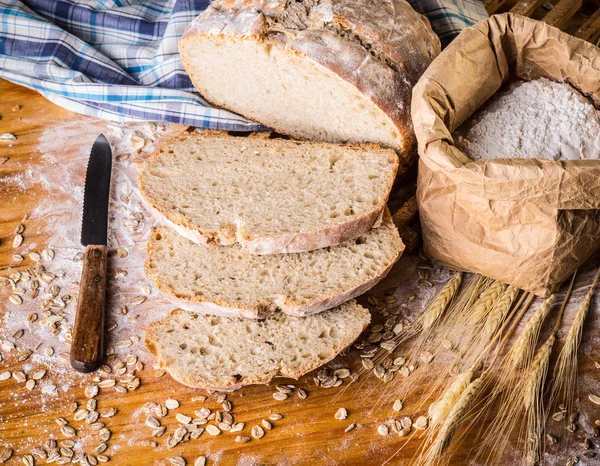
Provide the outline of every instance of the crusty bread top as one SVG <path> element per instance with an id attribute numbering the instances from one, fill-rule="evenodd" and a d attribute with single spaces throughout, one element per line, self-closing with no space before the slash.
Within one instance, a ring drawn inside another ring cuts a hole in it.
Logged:
<path id="1" fill-rule="evenodd" d="M 184 65 L 194 84 L 205 98 L 215 105 L 234 111 L 297 138 L 330 141 L 378 142 L 406 153 L 414 140 L 410 115 L 411 90 L 421 75 L 440 51 L 440 43 L 425 17 L 419 14 L 405 0 L 216 0 L 189 25 L 179 43 L 179 50 Z M 245 47 L 254 43 L 255 49 Z"/>
<path id="2" fill-rule="evenodd" d="M 196 242 L 209 242 L 226 245 L 238 242 L 254 253 L 298 252 L 330 246 L 365 233 L 379 220 L 390 192 L 398 166 L 398 158 L 393 151 L 372 145 L 356 146 L 307 143 L 278 139 L 233 137 L 212 132 L 208 135 L 196 134 L 176 137 L 167 142 L 146 164 L 139 178 L 140 189 L 147 203 L 174 226 L 184 229 L 183 234 Z"/>
<path id="3" fill-rule="evenodd" d="M 251 321 L 244 319 L 202 315 L 177 309 L 161 320 L 150 324 L 146 333 L 146 343 L 151 352 L 156 355 L 160 366 L 166 369 L 175 380 L 192 387 L 229 390 L 250 384 L 266 384 L 275 376 L 297 378 L 327 362 L 348 346 L 359 336 L 370 320 L 369 311 L 351 300 L 337 308 L 306 318 L 291 317 L 280 313 L 259 321 Z"/>
<path id="4" fill-rule="evenodd" d="M 304 315 L 329 309 L 364 292 L 384 277 L 399 257 L 404 247 L 388 211 L 381 226 L 357 238 L 332 247 L 308 252 L 291 254 L 257 255 L 250 254 L 237 245 L 219 247 L 195 244 L 166 227 L 157 228 L 152 234 L 148 246 L 146 272 L 158 289 L 173 297 L 181 299 L 177 303 L 180 308 L 187 302 L 192 305 L 186 309 L 211 312 L 211 309 L 195 308 L 195 304 L 207 303 L 236 311 L 238 315 L 257 318 L 278 310 L 294 315 Z"/>

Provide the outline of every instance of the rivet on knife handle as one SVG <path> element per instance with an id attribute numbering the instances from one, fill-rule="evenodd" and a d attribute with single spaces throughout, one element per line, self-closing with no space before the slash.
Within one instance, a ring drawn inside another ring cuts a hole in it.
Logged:
<path id="1" fill-rule="evenodd" d="M 71 350 L 71 364 L 74 369 L 80 372 L 91 372 L 98 368 L 101 363 L 103 356 L 104 315 L 106 283 L 106 245 L 88 245 L 85 250 L 76 317 L 72 335 Z"/>

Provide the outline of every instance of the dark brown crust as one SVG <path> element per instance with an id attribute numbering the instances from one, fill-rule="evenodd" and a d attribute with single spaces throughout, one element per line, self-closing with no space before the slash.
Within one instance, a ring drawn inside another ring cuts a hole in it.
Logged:
<path id="1" fill-rule="evenodd" d="M 371 211 L 340 224 L 332 225 L 318 229 L 293 233 L 287 233 L 272 237 L 243 238 L 240 244 L 254 254 L 298 253 L 336 245 L 365 233 L 380 223 L 387 201 L 386 197 L 381 200 L 381 204 Z M 159 147 L 148 159 L 138 179 L 138 186 L 142 197 L 150 211 L 162 222 L 177 230 L 183 236 L 198 244 L 206 244 L 229 245 L 237 242 L 235 225 L 216 231 L 210 231 L 202 230 L 191 223 L 187 217 L 157 205 L 147 190 L 144 181 L 146 170 L 161 154 Z M 237 139 L 237 137 L 215 131 L 203 132 L 169 138 L 161 147 L 166 147 L 174 141 L 189 137 L 206 138 Z M 387 152 L 390 156 L 393 152 L 376 144 L 343 144 L 350 149 L 356 149 Z M 339 145 L 327 143 L 310 143 L 285 140 L 291 144 L 308 144 L 312 147 L 338 147 Z M 393 173 L 390 177 L 388 196 L 397 173 L 398 165 L 396 163 Z"/>
<path id="2" fill-rule="evenodd" d="M 194 388 L 199 388 L 213 390 L 229 391 L 236 390 L 244 386 L 258 384 L 267 384 L 276 377 L 281 377 L 297 379 L 303 375 L 327 363 L 355 341 L 369 324 L 369 320 L 364 324 L 362 329 L 355 334 L 350 334 L 340 348 L 331 348 L 331 350 L 324 359 L 317 361 L 312 364 L 301 371 L 289 373 L 284 373 L 280 371 L 276 372 L 265 373 L 263 377 L 257 378 L 245 378 L 243 382 L 238 384 L 226 383 L 220 386 L 208 385 L 204 381 L 190 377 L 182 377 L 174 371 L 169 368 L 163 361 L 155 343 L 159 338 L 158 331 L 163 322 L 178 313 L 187 312 L 181 309 L 175 309 L 162 320 L 153 322 L 148 325 L 146 332 L 145 343 L 148 349 L 157 359 L 159 367 L 165 368 L 176 381 L 184 385 Z"/>
<path id="3" fill-rule="evenodd" d="M 393 148 L 404 153 L 408 152 L 414 141 L 410 112 L 410 105 L 412 88 L 426 68 L 440 51 L 440 41 L 431 29 L 427 20 L 416 12 L 404 0 L 337 0 L 313 2 L 301 27 L 293 29 L 285 22 L 285 9 L 296 2 L 255 0 L 227 1 L 217 1 L 191 23 L 180 41 L 182 60 L 194 83 L 198 82 L 187 63 L 183 47 L 189 39 L 199 36 L 217 36 L 262 42 L 301 54 L 334 73 L 373 101 L 394 123 L 403 137 L 402 145 Z M 200 89 L 206 98 L 210 100 L 209 91 Z M 343 35 L 339 28 L 347 30 L 349 35 Z M 274 128 L 286 134 L 286 128 Z"/>

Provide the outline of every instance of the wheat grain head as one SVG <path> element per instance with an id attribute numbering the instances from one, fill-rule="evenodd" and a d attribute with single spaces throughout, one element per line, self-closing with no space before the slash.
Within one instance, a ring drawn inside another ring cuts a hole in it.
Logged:
<path id="1" fill-rule="evenodd" d="M 432 327 L 432 326 L 439 318 L 445 310 L 448 304 L 455 295 L 462 281 L 462 273 L 459 273 L 449 280 L 425 311 L 421 320 L 422 330 L 426 331 Z"/>
<path id="2" fill-rule="evenodd" d="M 544 321 L 548 315 L 556 295 L 552 295 L 542 303 L 527 322 L 523 330 L 514 344 L 510 352 L 508 359 L 510 369 L 515 369 L 528 366 L 531 360 L 539 334 L 540 329 Z"/>

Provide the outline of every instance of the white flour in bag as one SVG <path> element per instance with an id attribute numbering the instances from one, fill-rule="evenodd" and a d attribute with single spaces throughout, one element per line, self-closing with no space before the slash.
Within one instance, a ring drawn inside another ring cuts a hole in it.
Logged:
<path id="1" fill-rule="evenodd" d="M 592 105 L 590 101 L 569 84 L 554 82 L 544 78 L 527 82 L 521 81 L 510 84 L 506 90 L 500 92 L 494 96 L 453 134 L 456 146 L 473 160 L 504 158 L 543 158 L 557 160 L 600 159 L 600 112 Z"/>

